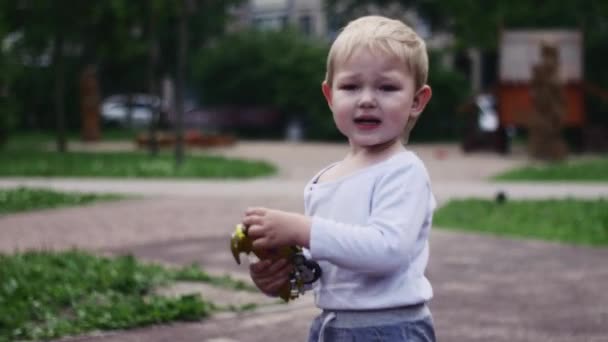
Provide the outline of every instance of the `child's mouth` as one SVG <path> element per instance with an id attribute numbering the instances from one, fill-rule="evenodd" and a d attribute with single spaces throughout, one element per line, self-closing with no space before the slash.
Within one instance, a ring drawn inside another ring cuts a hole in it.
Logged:
<path id="1" fill-rule="evenodd" d="M 380 125 L 381 124 L 381 120 L 376 118 L 370 117 L 363 117 L 359 118 L 353 119 L 356 126 L 362 129 L 371 129 L 376 127 Z"/>

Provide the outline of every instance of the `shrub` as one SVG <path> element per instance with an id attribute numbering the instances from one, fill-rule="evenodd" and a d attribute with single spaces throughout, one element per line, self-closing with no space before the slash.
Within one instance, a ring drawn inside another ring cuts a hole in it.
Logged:
<path id="1" fill-rule="evenodd" d="M 257 31 L 253 30 L 228 35 L 199 51 L 193 63 L 193 79 L 202 92 L 200 97 L 205 106 L 239 105 L 246 106 L 257 106 L 273 108 L 281 112 L 282 124 L 293 118 L 304 121 L 307 126 L 308 136 L 314 138 L 326 138 L 337 137 L 329 111 L 320 90 L 325 71 L 325 60 L 328 48 L 326 44 L 312 40 L 293 31 Z M 276 134 L 276 127 L 269 127 L 268 135 Z"/>
<path id="2" fill-rule="evenodd" d="M 458 139 L 461 134 L 464 122 L 462 117 L 457 114 L 457 108 L 464 103 L 470 94 L 470 86 L 464 75 L 457 71 L 449 70 L 442 66 L 439 60 L 440 56 L 439 53 L 430 53 L 430 58 L 428 82 L 433 91 L 432 98 L 417 123 L 411 134 L 411 141 L 425 141 L 448 140 Z"/>

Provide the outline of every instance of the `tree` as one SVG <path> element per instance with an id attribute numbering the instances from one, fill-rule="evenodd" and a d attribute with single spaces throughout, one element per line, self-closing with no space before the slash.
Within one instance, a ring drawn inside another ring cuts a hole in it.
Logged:
<path id="1" fill-rule="evenodd" d="M 0 147 L 5 144 L 11 131 L 14 127 L 16 122 L 16 114 L 18 104 L 13 94 L 13 85 L 14 79 L 18 77 L 21 71 L 15 55 L 8 49 L 0 48 Z M 7 19 L 0 13 L 0 37 L 6 37 L 6 25 Z"/>
<path id="2" fill-rule="evenodd" d="M 176 104 L 177 118 L 175 134 L 176 138 L 175 149 L 175 165 L 178 169 L 183 162 L 184 147 L 183 134 L 184 101 L 185 81 L 185 66 L 188 49 L 188 32 L 187 28 L 190 14 L 193 10 L 194 3 L 188 0 L 180 0 L 178 11 L 177 53 L 176 86 Z"/>
<path id="3" fill-rule="evenodd" d="M 95 55 L 93 46 L 97 38 L 91 35 L 99 24 L 97 20 L 103 12 L 117 2 L 106 2 L 99 0 L 84 2 L 76 2 L 61 0 L 51 2 L 41 1 L 4 1 L 0 4 L 2 12 L 7 14 L 10 19 L 8 32 L 19 33 L 22 37 L 16 49 L 22 61 L 26 63 L 44 65 L 41 61 L 50 55 L 50 64 L 53 71 L 53 85 L 46 88 L 53 89 L 53 105 L 48 107 L 54 107 L 57 150 L 64 153 L 67 149 L 66 138 L 66 73 L 69 66 L 68 59 L 72 60 Z"/>
<path id="4" fill-rule="evenodd" d="M 370 6 L 375 6 L 379 8 L 388 8 L 392 5 L 398 5 L 403 9 L 416 11 L 431 24 L 433 31 L 448 31 L 453 32 L 459 45 L 480 47 L 485 49 L 496 48 L 498 41 L 500 28 L 523 28 L 538 27 L 543 28 L 566 27 L 580 28 L 594 41 L 598 36 L 605 37 L 608 13 L 608 3 L 600 1 L 554 0 L 533 1 L 521 0 L 498 0 L 494 1 L 474 0 L 327 0 L 328 10 L 339 17 L 338 23 L 342 25 L 357 16 L 367 12 Z"/>
<path id="5" fill-rule="evenodd" d="M 124 93 L 130 93 L 147 89 L 153 93 L 153 84 L 158 84 L 158 75 L 166 73 L 174 74 L 177 60 L 175 36 L 177 28 L 179 3 L 171 0 L 108 0 L 70 1 L 64 0 L 48 1 L 40 0 L 26 1 L 0 0 L 0 11 L 5 19 L 4 28 L 0 33 L 17 34 L 21 37 L 14 48 L 20 62 L 28 64 L 31 71 L 39 73 L 46 69 L 53 69 L 53 83 L 40 86 L 46 90 L 53 89 L 53 96 L 41 100 L 44 108 L 54 108 L 58 150 L 65 151 L 65 133 L 68 125 L 76 116 L 70 101 L 78 96 L 74 95 L 75 74 L 92 64 L 97 65 L 102 76 L 102 88 Z M 223 31 L 230 7 L 241 2 L 241 0 L 211 0 L 207 1 L 193 1 L 196 5 L 187 29 L 189 34 L 188 43 L 197 48 L 203 45 L 209 38 Z M 191 57 L 187 55 L 183 58 L 187 66 Z M 22 79 L 21 83 L 26 84 L 32 80 Z M 41 77 L 32 77 L 41 83 Z M 50 60 L 50 67 L 45 62 L 46 58 Z"/>
<path id="6" fill-rule="evenodd" d="M 148 67 L 147 71 L 148 93 L 155 96 L 159 96 L 159 79 L 156 71 L 158 63 L 160 50 L 159 52 L 157 29 L 160 14 L 158 10 L 161 7 L 158 1 L 146 1 L 146 12 L 147 18 L 146 33 L 148 41 Z M 148 144 L 150 156 L 154 157 L 158 155 L 158 143 L 156 135 L 159 116 L 160 104 L 153 107 L 153 116 L 149 128 L 149 135 Z"/>
<path id="7" fill-rule="evenodd" d="M 235 33 L 216 40 L 213 45 L 198 51 L 192 74 L 201 92 L 201 97 L 206 106 L 218 106 L 229 105 L 263 107 L 279 110 L 285 119 L 295 118 L 309 122 L 309 133 L 316 138 L 339 138 L 320 90 L 325 71 L 325 64 L 328 48 L 325 42 L 314 41 L 293 31 L 278 32 L 274 31 L 258 31 L 253 30 Z"/>

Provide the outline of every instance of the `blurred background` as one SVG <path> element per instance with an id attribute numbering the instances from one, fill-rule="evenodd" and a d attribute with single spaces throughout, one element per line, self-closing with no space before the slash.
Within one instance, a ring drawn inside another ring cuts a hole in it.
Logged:
<path id="1" fill-rule="evenodd" d="M 559 131 L 571 151 L 608 150 L 608 71 L 602 58 L 608 53 L 608 4 L 597 1 L 440 1 L 286 0 L 170 1 L 166 0 L 134 1 L 118 0 L 77 2 L 69 1 L 2 0 L 0 11 L 0 145 L 27 131 L 53 135 L 58 151 L 66 151 L 69 138 L 93 142 L 118 136 L 154 149 L 161 144 L 227 144 L 237 139 L 341 140 L 318 88 L 325 72 L 325 56 L 335 35 L 350 20 L 364 14 L 381 14 L 406 21 L 427 41 L 431 60 L 429 82 L 434 90 L 433 98 L 413 134 L 412 142 L 445 141 L 458 142 L 466 152 L 484 149 L 509 154 L 512 141 L 525 141 L 531 120 L 539 110 L 534 97 L 532 68 L 540 62 L 542 47 L 546 45 L 557 51 L 558 61 L 557 75 L 558 93 L 548 101 L 560 104 Z"/>
<path id="2" fill-rule="evenodd" d="M 0 0 L 0 341 L 49 339 L 96 332 L 78 341 L 304 341 L 310 321 L 318 312 L 310 295 L 283 307 L 253 288 L 247 267 L 236 264 L 228 247 L 229 237 L 247 207 L 260 206 L 302 212 L 302 187 L 321 168 L 344 157 L 349 145 L 336 129 L 320 89 L 329 47 L 341 28 L 353 19 L 366 14 L 379 14 L 405 21 L 426 40 L 430 58 L 429 80 L 434 96 L 412 132 L 408 148 L 418 154 L 428 168 L 438 206 L 434 214 L 428 275 L 436 294 L 431 304 L 440 341 L 605 341 L 608 322 L 608 124 L 608 1 L 580 0 L 97 0 Z M 134 328 L 149 325 L 155 328 L 98 335 L 99 330 Z M 196 324 L 164 325 L 159 323 L 187 320 Z M 235 316 L 208 317 L 228 311 Z"/>

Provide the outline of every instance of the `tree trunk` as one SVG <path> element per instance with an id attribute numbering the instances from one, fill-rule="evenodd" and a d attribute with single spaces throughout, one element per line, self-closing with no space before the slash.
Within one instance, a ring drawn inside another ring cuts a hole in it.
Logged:
<path id="1" fill-rule="evenodd" d="M 56 125 L 57 135 L 56 137 L 57 151 L 63 153 L 67 151 L 65 114 L 64 91 L 65 81 L 63 48 L 64 42 L 64 35 L 59 29 L 55 34 L 53 53 L 53 61 L 55 77 L 54 101 L 55 107 Z"/>
<path id="2" fill-rule="evenodd" d="M 156 39 L 156 15 L 153 4 L 150 2 L 146 2 L 148 9 L 148 34 L 149 44 L 148 67 L 148 87 L 150 95 L 157 96 L 159 92 L 158 89 L 158 81 L 155 74 L 155 71 L 158 59 L 158 45 Z M 156 106 L 152 106 L 152 117 L 149 126 L 149 137 L 148 141 L 149 153 L 151 157 L 157 156 L 159 148 L 157 138 L 157 127 L 159 120 L 159 113 L 161 105 L 160 102 Z"/>
<path id="3" fill-rule="evenodd" d="M 175 165 L 176 169 L 182 165 L 184 158 L 183 120 L 184 112 L 185 71 L 187 51 L 188 31 L 187 33 L 188 15 L 188 0 L 182 0 L 179 5 L 178 26 L 177 66 L 176 75 L 176 113 L 175 142 Z"/>
<path id="4" fill-rule="evenodd" d="M 13 118 L 14 114 L 10 108 L 7 110 L 8 94 L 8 80 L 0 78 L 0 105 L 4 104 L 2 109 L 8 112 L 0 114 L 0 149 L 7 143 L 9 132 L 11 124 L 11 119 Z"/>
<path id="5" fill-rule="evenodd" d="M 80 105 L 81 115 L 81 139 L 86 142 L 100 141 L 100 124 L 99 120 L 100 102 L 100 95 L 97 77 L 96 67 L 92 64 L 86 64 L 81 72 L 80 83 L 80 91 L 81 101 Z"/>

